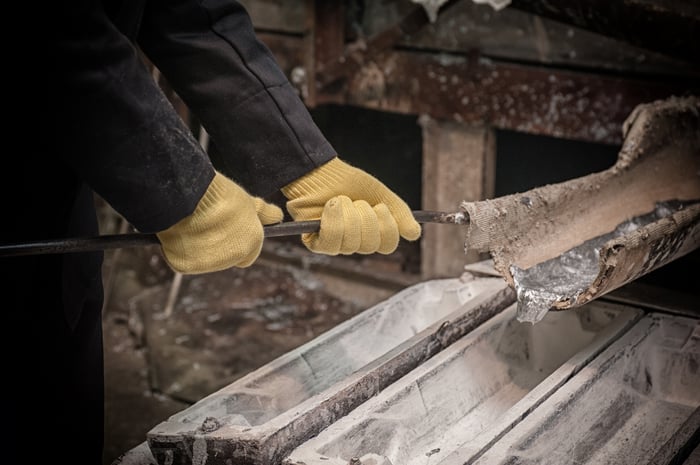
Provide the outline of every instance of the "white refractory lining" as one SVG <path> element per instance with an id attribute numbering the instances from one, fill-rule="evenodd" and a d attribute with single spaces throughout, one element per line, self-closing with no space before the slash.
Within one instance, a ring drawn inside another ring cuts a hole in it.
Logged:
<path id="1" fill-rule="evenodd" d="M 288 457 L 288 463 L 295 465 L 347 465 L 354 456 L 364 465 L 422 465 L 435 464 L 459 447 L 477 451 L 487 446 L 551 393 L 641 317 L 642 311 L 597 302 L 578 311 L 550 313 L 539 325 L 524 325 L 515 319 L 515 305 L 482 325 L 298 448 Z"/>
<path id="2" fill-rule="evenodd" d="M 551 465 L 564 463 L 587 464 L 649 464 L 672 463 L 678 446 L 689 442 L 700 425 L 700 321 L 693 319 L 651 313 L 643 319 L 496 443 L 475 464 L 490 465 L 509 463 Z M 464 464 L 463 457 L 456 458 L 448 464 Z"/>
<path id="3" fill-rule="evenodd" d="M 469 331 L 514 302 L 515 294 L 501 278 L 475 278 L 467 272 L 461 278 L 434 280 L 412 286 L 335 327 L 318 337 L 212 394 L 153 428 L 148 434 L 148 444 L 159 462 L 193 457 L 198 460 L 226 457 L 237 463 L 264 464 L 275 463 L 295 447 Z"/>

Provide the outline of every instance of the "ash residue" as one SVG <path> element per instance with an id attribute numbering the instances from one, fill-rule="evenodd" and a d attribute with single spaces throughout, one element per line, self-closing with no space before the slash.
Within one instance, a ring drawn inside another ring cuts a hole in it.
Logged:
<path id="1" fill-rule="evenodd" d="M 573 300 L 593 283 L 599 272 L 599 253 L 605 243 L 612 239 L 629 234 L 641 227 L 659 220 L 683 208 L 682 202 L 671 201 L 658 203 L 653 212 L 633 218 L 620 224 L 611 232 L 591 239 L 553 259 L 541 263 L 525 270 L 513 265 L 509 268 L 514 280 L 517 297 L 517 320 L 523 322 L 536 323 L 542 319 L 555 302 L 560 301 Z"/>

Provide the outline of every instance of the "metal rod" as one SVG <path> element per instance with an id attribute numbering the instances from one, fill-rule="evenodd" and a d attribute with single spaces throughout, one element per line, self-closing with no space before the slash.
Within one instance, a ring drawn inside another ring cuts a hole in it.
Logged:
<path id="1" fill-rule="evenodd" d="M 112 249 L 156 245 L 161 244 L 155 234 L 143 233 L 130 233 L 126 234 L 104 235 L 91 237 L 44 240 L 24 243 L 0 245 L 0 257 L 7 257 L 31 255 L 89 252 Z M 316 232 L 320 229 L 320 220 L 313 220 L 309 221 L 286 222 L 264 227 L 264 234 L 266 238 L 271 237 L 290 236 Z M 413 211 L 414 218 L 420 223 L 435 223 L 465 225 L 469 222 L 468 214 L 461 212 L 453 212 L 425 211 Z"/>

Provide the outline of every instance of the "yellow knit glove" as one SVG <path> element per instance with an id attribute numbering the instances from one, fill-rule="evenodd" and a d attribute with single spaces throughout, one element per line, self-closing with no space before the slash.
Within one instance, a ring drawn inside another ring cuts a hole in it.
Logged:
<path id="1" fill-rule="evenodd" d="M 395 252 L 401 237 L 412 242 L 421 236 L 421 227 L 415 220 L 411 211 L 406 203 L 377 179 L 360 169 L 352 167 L 337 157 L 281 189 L 288 201 L 286 205 L 291 216 L 298 221 L 321 219 L 320 232 L 303 234 L 301 239 L 308 249 L 315 252 L 330 255 L 361 253 L 365 254 L 378 253 L 387 254 Z"/>
<path id="2" fill-rule="evenodd" d="M 280 208 L 250 195 L 241 187 L 217 171 L 214 178 L 192 214 L 162 232 L 157 233 L 166 261 L 173 270 L 187 274 L 196 274 L 217 271 L 233 267 L 246 267 L 251 265 L 260 254 L 264 237 L 263 225 L 276 223 L 282 221 L 283 213 Z"/>

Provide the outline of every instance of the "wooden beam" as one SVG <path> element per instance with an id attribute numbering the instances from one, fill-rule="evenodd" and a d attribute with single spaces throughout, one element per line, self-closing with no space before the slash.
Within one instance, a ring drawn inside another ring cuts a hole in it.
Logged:
<path id="1" fill-rule="evenodd" d="M 474 201 L 490 198 L 494 195 L 495 183 L 495 166 L 496 148 L 493 130 L 483 127 L 470 127 L 459 123 L 437 121 L 427 116 L 422 116 L 419 120 L 423 133 L 422 208 L 432 210 L 452 212 L 458 211 L 460 203 L 468 198 Z M 465 256 L 464 246 L 467 230 L 466 226 L 451 226 L 424 224 L 421 245 L 421 275 L 423 279 L 461 276 L 466 264 L 482 260 L 480 254 L 472 252 Z"/>

